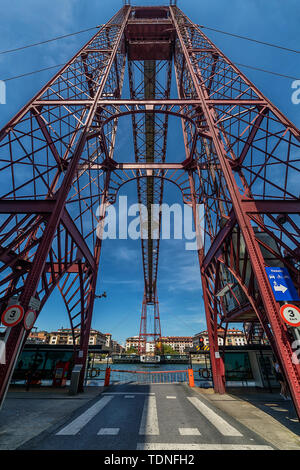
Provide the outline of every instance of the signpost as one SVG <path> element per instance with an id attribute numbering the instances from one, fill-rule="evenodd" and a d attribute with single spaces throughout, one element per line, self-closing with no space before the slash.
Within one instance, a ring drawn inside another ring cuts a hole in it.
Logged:
<path id="1" fill-rule="evenodd" d="M 36 318 L 36 311 L 40 306 L 40 301 L 32 297 L 30 300 L 29 308 L 30 307 L 24 316 L 24 308 L 19 304 L 14 302 L 18 302 L 18 298 L 19 297 L 15 296 L 10 299 L 7 307 L 4 311 L 1 317 L 1 321 L 3 325 L 7 326 L 5 338 L 5 343 L 8 338 L 11 331 L 11 327 L 15 326 L 22 321 L 23 317 L 24 317 L 24 328 L 21 340 L 20 340 L 13 366 L 11 369 L 9 379 L 6 386 L 2 399 L 0 402 L 0 411 L 2 407 L 7 393 L 7 392 L 15 367 L 17 359 L 19 355 L 26 335 L 26 331 L 30 330 L 34 323 Z"/>
<path id="2" fill-rule="evenodd" d="M 298 294 L 291 278 L 289 272 L 287 268 L 275 267 L 266 267 L 265 269 L 271 286 L 275 297 L 276 301 L 300 301 Z"/>
<path id="3" fill-rule="evenodd" d="M 41 303 L 40 300 L 37 299 L 33 297 L 31 297 L 29 304 L 29 308 L 35 311 L 38 311 L 40 308 Z"/>
<path id="4" fill-rule="evenodd" d="M 3 313 L 1 319 L 1 321 L 5 326 L 10 327 L 16 326 L 22 319 L 24 314 L 24 310 L 22 306 L 18 304 L 14 304 L 16 305 L 11 305 L 6 308 Z"/>
<path id="5" fill-rule="evenodd" d="M 294 305 L 290 304 L 286 304 L 281 307 L 280 312 L 281 316 L 286 323 L 291 326 L 295 327 L 299 327 L 300 325 L 300 308 Z"/>
<path id="6" fill-rule="evenodd" d="M 27 331 L 31 329 L 35 322 L 36 318 L 36 313 L 33 309 L 29 309 L 25 314 L 24 319 L 24 327 Z"/>

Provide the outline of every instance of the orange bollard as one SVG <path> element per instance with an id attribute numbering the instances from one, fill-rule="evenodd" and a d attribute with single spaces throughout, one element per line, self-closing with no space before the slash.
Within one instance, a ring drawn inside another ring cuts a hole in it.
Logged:
<path id="1" fill-rule="evenodd" d="M 188 373 L 189 385 L 190 387 L 194 387 L 195 386 L 194 382 L 194 378 L 193 369 L 189 368 L 191 369 L 188 369 Z"/>
<path id="2" fill-rule="evenodd" d="M 105 375 L 105 379 L 104 386 L 109 386 L 110 382 L 110 377 L 111 369 L 112 368 L 108 367 L 106 369 Z"/>

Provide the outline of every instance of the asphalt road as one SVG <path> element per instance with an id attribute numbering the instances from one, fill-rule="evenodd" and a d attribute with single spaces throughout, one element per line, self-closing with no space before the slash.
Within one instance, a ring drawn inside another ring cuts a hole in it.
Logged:
<path id="1" fill-rule="evenodd" d="M 23 445 L 21 449 L 50 450 L 201 450 L 240 450 L 273 449 L 273 446 L 229 416 L 214 407 L 195 391 L 180 384 L 134 385 L 114 385 L 87 405 L 82 407 L 69 419 L 58 427 L 49 429 Z"/>

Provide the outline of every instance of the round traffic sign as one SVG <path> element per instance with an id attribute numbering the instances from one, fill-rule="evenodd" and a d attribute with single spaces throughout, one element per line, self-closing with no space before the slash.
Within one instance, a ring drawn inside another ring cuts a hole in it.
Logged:
<path id="1" fill-rule="evenodd" d="M 22 306 L 17 304 L 16 305 L 12 305 L 7 307 L 3 313 L 1 318 L 1 322 L 6 326 L 8 327 L 12 327 L 18 324 L 22 319 L 24 314 L 24 310 Z"/>
<path id="2" fill-rule="evenodd" d="M 36 318 L 36 313 L 33 309 L 29 309 L 25 314 L 24 319 L 24 326 L 26 330 L 30 330 L 33 326 L 35 322 Z"/>
<path id="3" fill-rule="evenodd" d="M 296 327 L 300 326 L 300 308 L 294 305 L 290 304 L 284 304 L 286 305 L 282 305 L 280 309 L 280 313 L 284 321 L 288 324 L 294 327 Z"/>

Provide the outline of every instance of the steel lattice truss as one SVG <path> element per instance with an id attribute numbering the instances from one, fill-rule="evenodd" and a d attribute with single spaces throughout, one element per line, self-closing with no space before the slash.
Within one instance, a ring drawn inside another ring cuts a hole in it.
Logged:
<path id="1" fill-rule="evenodd" d="M 193 207 L 195 224 L 199 226 L 196 205 L 203 204 L 205 216 L 199 231 L 202 243 L 198 251 L 215 391 L 222 393 L 225 389 L 224 362 L 219 352 L 217 328 L 230 322 L 245 322 L 248 326 L 248 336 L 266 334 L 285 373 L 298 413 L 300 409 L 299 365 L 292 363 L 292 337 L 279 314 L 280 304 L 276 302 L 265 272 L 265 266 L 287 267 L 296 287 L 300 290 L 299 271 L 300 246 L 298 177 L 299 173 L 299 131 L 177 7 L 132 7 L 125 5 L 8 124 L 0 133 L 0 156 L 2 179 L 0 209 L 0 258 L 2 311 L 14 295 L 27 310 L 31 297 L 39 298 L 42 307 L 56 286 L 61 290 L 73 330 L 81 328 L 77 362 L 85 364 L 101 248 L 101 235 L 106 207 L 115 202 L 120 187 L 132 180 L 136 180 L 138 201 L 146 206 L 151 219 L 151 203 L 162 203 L 164 180 L 171 181 L 180 189 L 184 202 Z M 142 240 L 143 267 L 145 284 L 140 335 L 146 338 L 147 307 L 154 310 L 154 339 L 160 335 L 157 290 L 159 240 L 151 237 L 152 229 L 147 225 L 148 237 Z M 131 161 L 119 162 L 115 147 L 118 120 L 124 116 L 131 116 L 135 157 Z M 181 162 L 169 162 L 166 156 L 168 121 L 170 116 L 178 118 L 182 124 L 185 153 Z M 0 369 L 2 396 L 26 333 L 21 323 L 11 330 L 7 342 L 7 364 Z M 127 62 L 130 98 L 121 98 Z M 171 67 L 173 63 L 178 96 L 171 98 Z M 229 288 L 225 296 L 217 295 L 224 288 Z M 160 217 L 156 222 L 160 230 Z"/>

